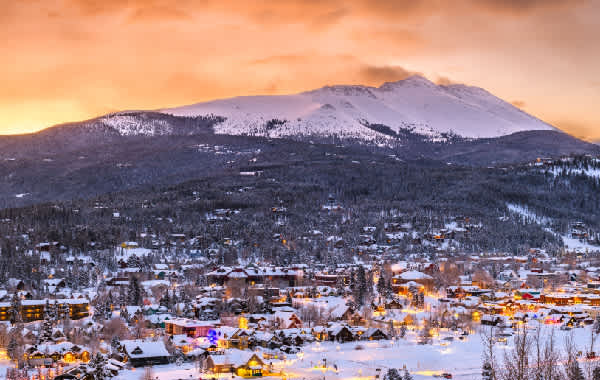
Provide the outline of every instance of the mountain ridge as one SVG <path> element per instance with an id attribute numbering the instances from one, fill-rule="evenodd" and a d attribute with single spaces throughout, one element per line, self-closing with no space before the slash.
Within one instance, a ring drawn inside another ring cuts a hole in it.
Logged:
<path id="1" fill-rule="evenodd" d="M 246 96 L 214 100 L 180 107 L 162 109 L 161 112 L 178 116 L 220 115 L 227 119 L 216 127 L 215 132 L 219 134 L 248 135 L 271 137 L 287 137 L 313 135 L 324 137 L 336 136 L 356 138 L 371 142 L 388 138 L 373 131 L 362 128 L 363 122 L 385 125 L 397 132 L 402 128 L 412 128 L 418 133 L 429 135 L 435 138 L 444 133 L 450 133 L 467 138 L 478 138 L 497 137 L 528 130 L 557 130 L 556 128 L 506 102 L 481 88 L 459 84 L 437 85 L 422 76 L 415 75 L 400 81 L 384 83 L 378 87 L 359 85 L 333 85 L 289 95 L 268 95 Z M 275 129 L 264 128 L 269 120 L 286 121 Z"/>

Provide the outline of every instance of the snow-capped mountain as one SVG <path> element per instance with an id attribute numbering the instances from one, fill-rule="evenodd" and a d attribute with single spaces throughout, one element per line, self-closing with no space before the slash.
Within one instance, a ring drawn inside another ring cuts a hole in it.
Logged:
<path id="1" fill-rule="evenodd" d="M 467 138 L 486 138 L 503 136 L 524 131 L 556 129 L 480 88 L 463 85 L 437 85 L 420 76 L 413 76 L 404 80 L 386 83 L 378 87 L 352 85 L 328 86 L 315 90 L 293 95 L 261 96 L 249 96 L 218 100 L 160 111 L 177 116 L 195 116 L 216 115 L 224 117 L 225 121 L 214 125 L 215 133 L 221 134 L 263 136 L 267 137 L 314 136 L 335 136 L 343 138 L 355 138 L 370 141 L 390 138 L 402 129 L 409 129 L 413 132 L 430 136 L 434 139 L 447 133 Z M 386 133 L 369 125 L 385 126 Z"/>

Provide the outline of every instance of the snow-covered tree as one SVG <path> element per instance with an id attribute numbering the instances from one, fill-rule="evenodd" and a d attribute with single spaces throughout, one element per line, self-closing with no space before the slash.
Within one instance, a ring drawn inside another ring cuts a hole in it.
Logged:
<path id="1" fill-rule="evenodd" d="M 107 367 L 107 360 L 105 356 L 100 353 L 96 353 L 91 359 L 88 363 L 86 371 L 89 376 L 94 380 L 103 380 L 112 378 L 112 374 L 110 372 Z"/>
<path id="2" fill-rule="evenodd" d="M 383 380 L 403 380 L 403 378 L 400 374 L 397 369 L 393 368 L 390 368 L 385 375 L 384 374 Z"/>
<path id="3" fill-rule="evenodd" d="M 20 322 L 22 322 L 21 313 L 21 303 L 20 298 L 16 292 L 15 292 L 11 300 L 10 315 L 10 322 L 14 325 Z"/>
<path id="4" fill-rule="evenodd" d="M 494 376 L 492 365 L 487 361 L 485 362 L 484 363 L 482 369 L 482 380 L 494 380 L 495 378 L 495 374 Z"/>
<path id="5" fill-rule="evenodd" d="M 569 380 L 585 380 L 584 376 L 583 371 L 580 366 L 578 361 L 575 359 L 569 361 L 567 365 L 565 370 L 566 374 L 566 379 Z"/>

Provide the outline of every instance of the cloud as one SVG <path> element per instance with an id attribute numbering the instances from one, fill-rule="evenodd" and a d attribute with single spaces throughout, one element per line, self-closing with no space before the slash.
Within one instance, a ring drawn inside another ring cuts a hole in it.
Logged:
<path id="1" fill-rule="evenodd" d="M 363 65 L 359 70 L 359 75 L 365 84 L 374 85 L 379 85 L 385 82 L 393 82 L 402 80 L 414 75 L 423 75 L 422 73 L 414 71 L 408 70 L 400 66 L 385 66 Z"/>
<path id="2" fill-rule="evenodd" d="M 145 6 L 139 7 L 133 10 L 128 19 L 133 22 L 160 21 L 160 22 L 167 21 L 177 21 L 192 20 L 191 13 L 171 6 L 155 5 L 157 6 Z"/>
<path id="3" fill-rule="evenodd" d="M 455 84 L 459 84 L 459 82 L 456 82 L 452 80 L 447 77 L 443 76 L 438 76 L 435 82 L 438 85 L 447 86 Z"/>
<path id="4" fill-rule="evenodd" d="M 525 101 L 521 100 L 514 100 L 510 103 L 513 105 L 518 108 L 522 109 L 525 108 L 526 104 Z"/>
<path id="5" fill-rule="evenodd" d="M 516 15 L 522 15 L 540 11 L 553 10 L 560 10 L 577 6 L 583 2 L 582 0 L 470 0 L 473 6 L 481 9 L 497 13 Z"/>
<path id="6" fill-rule="evenodd" d="M 570 134 L 579 139 L 587 141 L 598 141 L 598 133 L 593 126 L 584 124 L 577 121 L 569 120 L 556 120 L 551 124 L 558 128 Z"/>
<path id="7" fill-rule="evenodd" d="M 310 55 L 291 54 L 287 55 L 279 55 L 256 59 L 249 62 L 250 64 L 255 65 L 261 65 L 284 64 L 300 64 L 307 63 L 310 59 Z"/>

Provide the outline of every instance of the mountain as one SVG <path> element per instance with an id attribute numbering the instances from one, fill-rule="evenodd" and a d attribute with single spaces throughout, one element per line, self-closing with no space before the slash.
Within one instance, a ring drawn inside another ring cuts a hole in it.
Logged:
<path id="1" fill-rule="evenodd" d="M 89 120 L 55 126 L 36 133 L 13 136 L 0 136 L 0 208 L 57 200 L 86 199 L 93 196 L 143 187 L 168 186 L 186 181 L 225 177 L 237 184 L 240 171 L 264 170 L 275 167 L 293 169 L 294 165 L 310 156 L 310 161 L 319 164 L 335 162 L 343 156 L 349 166 L 354 161 L 367 162 L 390 158 L 396 162 L 434 162 L 437 166 L 469 167 L 508 166 L 543 158 L 574 154 L 600 155 L 600 146 L 582 141 L 560 131 L 480 89 L 461 85 L 438 86 L 421 77 L 412 77 L 402 81 L 384 84 L 378 88 L 362 86 L 331 86 L 295 95 L 233 98 L 160 111 L 127 111 L 114 113 Z"/>
<path id="2" fill-rule="evenodd" d="M 308 136 L 351 138 L 374 142 L 394 141 L 395 135 L 404 130 L 427 136 L 434 141 L 447 134 L 467 138 L 493 138 L 524 131 L 541 130 L 552 131 L 556 129 L 480 88 L 463 85 L 437 85 L 420 76 L 412 76 L 404 80 L 385 83 L 379 87 L 357 86 L 328 86 L 315 90 L 292 95 L 238 97 L 161 110 L 165 113 L 180 116 L 218 115 L 225 117 L 225 121 L 214 126 L 217 134 L 262 136 L 274 138 Z M 388 132 L 370 128 L 369 124 L 386 126 Z"/>

